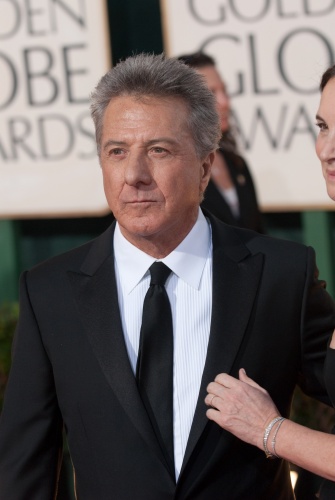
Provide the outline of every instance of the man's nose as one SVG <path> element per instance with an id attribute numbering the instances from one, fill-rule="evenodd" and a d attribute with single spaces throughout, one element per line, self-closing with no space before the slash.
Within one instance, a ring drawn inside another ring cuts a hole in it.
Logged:
<path id="1" fill-rule="evenodd" d="M 127 184 L 135 186 L 141 183 L 146 184 L 150 184 L 152 180 L 151 172 L 150 170 L 149 161 L 143 152 L 131 152 L 128 157 L 128 160 L 125 169 L 125 181 Z"/>

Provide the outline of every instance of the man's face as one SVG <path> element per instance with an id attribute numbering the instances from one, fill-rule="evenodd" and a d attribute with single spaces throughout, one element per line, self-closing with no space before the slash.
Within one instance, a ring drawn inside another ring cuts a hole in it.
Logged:
<path id="1" fill-rule="evenodd" d="M 195 145 L 187 124 L 188 108 L 180 98 L 168 98 L 162 99 L 151 97 L 138 99 L 132 96 L 121 96 L 111 100 L 104 114 L 100 159 L 102 167 L 105 193 L 111 210 L 118 221 L 122 233 L 131 243 L 157 258 L 169 253 L 178 245 L 191 229 L 197 217 L 200 198 L 208 183 L 211 164 L 213 160 L 213 152 L 201 161 L 196 154 Z"/>

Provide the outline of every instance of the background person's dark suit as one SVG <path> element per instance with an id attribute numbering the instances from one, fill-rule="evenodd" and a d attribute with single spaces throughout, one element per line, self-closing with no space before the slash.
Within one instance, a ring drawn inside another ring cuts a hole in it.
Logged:
<path id="1" fill-rule="evenodd" d="M 127 356 L 121 325 L 114 272 L 112 244 L 113 226 L 93 242 L 41 265 L 23 276 L 21 286 L 21 314 L 14 346 L 14 357 L 0 429 L 0 500 L 51 500 L 54 496 L 63 420 L 66 429 L 76 475 L 78 499 L 83 500 L 169 500 L 176 499 L 209 500 L 260 500 L 293 499 L 287 465 L 279 460 L 267 460 L 263 452 L 238 440 L 207 419 L 204 401 L 207 385 L 221 371 L 235 375 L 241 366 L 273 396 L 281 414 L 287 415 L 295 383 L 299 378 L 309 394 L 325 399 L 322 377 L 322 369 L 327 340 L 335 325 L 334 303 L 315 279 L 314 251 L 298 244 L 278 240 L 226 225 L 211 217 L 213 233 L 213 304 L 211 332 L 200 394 L 183 466 L 177 487 L 166 465 L 140 398 Z"/>
<path id="2" fill-rule="evenodd" d="M 209 211 L 225 223 L 236 226 L 254 230 L 263 233 L 264 231 L 262 216 L 258 206 L 256 191 L 250 171 L 244 159 L 237 154 L 222 150 L 222 147 L 219 151 L 223 156 L 238 198 L 239 204 L 239 216 L 235 217 L 229 205 L 220 192 L 214 181 L 211 178 L 206 189 L 204 199 L 201 206 Z"/>

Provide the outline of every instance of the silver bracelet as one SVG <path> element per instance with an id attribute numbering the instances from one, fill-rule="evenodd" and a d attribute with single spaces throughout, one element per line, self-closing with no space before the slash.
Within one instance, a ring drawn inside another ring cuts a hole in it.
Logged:
<path id="1" fill-rule="evenodd" d="M 279 422 L 275 431 L 274 434 L 272 441 L 272 453 L 276 458 L 280 458 L 276 452 L 275 448 L 276 440 L 277 435 L 280 428 L 284 420 L 287 420 L 283 417 L 281 417 L 281 419 L 277 422 Z"/>
<path id="2" fill-rule="evenodd" d="M 276 422 L 277 422 L 283 418 L 284 417 L 278 416 L 271 421 L 265 429 L 263 439 L 263 445 L 266 458 L 272 458 L 270 459 L 276 458 L 268 449 L 267 444 L 268 438 L 271 431 Z"/>

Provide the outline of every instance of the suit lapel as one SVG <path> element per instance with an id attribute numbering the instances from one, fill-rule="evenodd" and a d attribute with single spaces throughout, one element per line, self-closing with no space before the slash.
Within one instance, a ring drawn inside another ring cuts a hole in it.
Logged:
<path id="1" fill-rule="evenodd" d="M 239 239 L 232 227 L 220 224 L 217 220 L 210 217 L 213 235 L 213 298 L 211 327 L 208 348 L 197 405 L 185 454 L 182 472 L 208 422 L 204 400 L 207 392 L 206 387 L 214 379 L 216 375 L 223 372 L 230 373 L 246 330 L 251 313 L 261 274 L 263 262 L 263 256 L 259 254 L 252 256 L 247 248 Z"/>
<path id="2" fill-rule="evenodd" d="M 79 272 L 68 271 L 68 276 L 74 293 L 79 314 L 85 329 L 86 334 L 101 368 L 108 382 L 129 418 L 147 443 L 165 464 L 164 458 L 139 395 L 134 375 L 131 368 L 124 340 L 122 325 L 118 304 L 117 288 L 115 279 L 113 242 L 114 225 L 96 240 Z"/>

